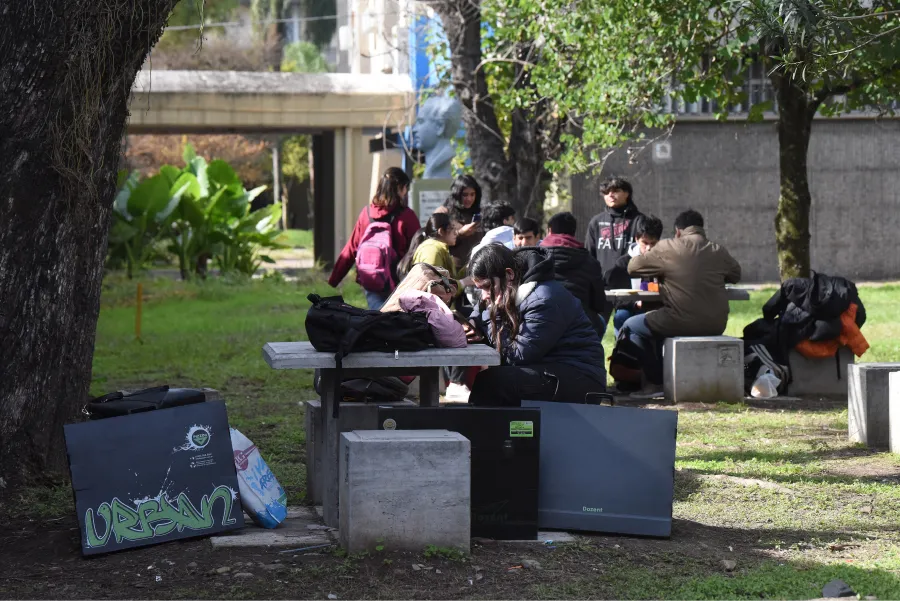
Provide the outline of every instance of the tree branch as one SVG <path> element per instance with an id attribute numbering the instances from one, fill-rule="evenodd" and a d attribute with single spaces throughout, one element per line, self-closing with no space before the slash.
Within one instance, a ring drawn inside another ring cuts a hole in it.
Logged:
<path id="1" fill-rule="evenodd" d="M 900 26 L 897 26 L 874 35 L 858 45 L 850 49 L 830 53 L 829 56 L 835 56 L 846 55 L 845 58 L 855 51 L 868 45 L 880 38 L 884 36 L 895 32 L 900 31 Z"/>
<path id="2" fill-rule="evenodd" d="M 842 16 L 831 16 L 827 17 L 828 20 L 841 21 L 852 21 L 873 18 L 882 17 L 896 14 L 900 14 L 900 10 L 893 10 L 889 11 L 885 11 L 880 13 L 870 13 L 862 15 Z"/>
<path id="3" fill-rule="evenodd" d="M 857 89 L 868 82 L 900 71 L 900 61 L 887 67 L 879 73 L 873 74 L 869 77 L 855 76 L 852 80 L 841 85 L 828 87 L 824 88 L 817 93 L 814 98 L 820 103 L 832 96 L 846 94 Z"/>

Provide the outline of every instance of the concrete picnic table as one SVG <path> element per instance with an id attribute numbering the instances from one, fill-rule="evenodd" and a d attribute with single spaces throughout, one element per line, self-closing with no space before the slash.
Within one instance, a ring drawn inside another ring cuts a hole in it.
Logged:
<path id="1" fill-rule="evenodd" d="M 643 301 L 657 301 L 661 300 L 661 296 L 659 292 L 628 289 L 610 289 L 605 292 L 607 300 L 613 301 L 620 298 L 627 297 Z M 730 287 L 726 287 L 726 291 L 728 300 L 739 301 L 748 301 L 750 297 L 749 291 L 742 288 Z"/>
<path id="2" fill-rule="evenodd" d="M 435 407 L 439 405 L 439 380 L 441 367 L 495 366 L 500 364 L 500 357 L 496 350 L 484 344 L 477 344 L 462 348 L 433 348 L 412 352 L 354 352 L 344 358 L 342 364 L 342 378 L 346 378 L 419 375 L 420 379 L 420 406 Z M 274 342 L 263 345 L 263 356 L 268 365 L 275 369 L 321 369 L 321 406 L 320 419 L 325 420 L 320 429 L 325 434 L 322 465 L 322 488 L 323 520 L 328 527 L 339 526 L 338 483 L 340 431 L 338 421 L 332 417 L 335 404 L 339 401 L 334 396 L 336 371 L 333 353 L 316 351 L 310 342 Z"/>

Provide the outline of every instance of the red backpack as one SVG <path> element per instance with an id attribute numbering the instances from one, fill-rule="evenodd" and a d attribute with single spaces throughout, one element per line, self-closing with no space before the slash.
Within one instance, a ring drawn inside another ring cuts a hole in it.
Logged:
<path id="1" fill-rule="evenodd" d="M 378 293 L 393 290 L 395 286 L 393 274 L 393 268 L 399 257 L 392 244 L 392 223 L 398 211 L 393 211 L 382 220 L 372 220 L 368 205 L 365 212 L 370 221 L 363 234 L 356 255 L 357 281 L 365 290 Z"/>

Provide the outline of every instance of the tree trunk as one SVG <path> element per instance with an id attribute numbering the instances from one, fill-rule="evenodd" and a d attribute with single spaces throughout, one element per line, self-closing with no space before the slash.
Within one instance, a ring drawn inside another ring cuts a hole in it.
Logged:
<path id="1" fill-rule="evenodd" d="M 128 102 L 133 81 L 151 47 L 158 38 L 176 0 L 48 0 L 41 3 L 13 1 L 0 3 L 0 161 L 4 166 L 0 173 L 0 327 L 3 343 L 0 347 L 0 478 L 12 484 L 65 467 L 65 450 L 62 425 L 76 417 L 88 394 L 105 254 Z"/>
<path id="2" fill-rule="evenodd" d="M 448 40 L 451 62 L 451 80 L 457 96 L 464 106 L 463 121 L 466 132 L 466 141 L 475 175 L 483 188 L 485 197 L 491 200 L 508 200 L 519 210 L 525 206 L 513 195 L 517 192 L 515 170 L 506 156 L 506 143 L 501 132 L 488 89 L 483 69 L 478 68 L 482 59 L 481 44 L 481 21 L 480 2 L 476 0 L 444 0 L 430 4 L 439 15 Z"/>
<path id="3" fill-rule="evenodd" d="M 775 221 L 776 241 L 781 281 L 794 277 L 810 277 L 810 241 L 809 218 L 812 200 L 809 189 L 807 159 L 813 118 L 820 104 L 788 78 L 773 74 L 772 80 L 775 86 L 778 104 L 778 126 L 780 181 L 780 194 Z"/>
<path id="4" fill-rule="evenodd" d="M 552 119 L 549 101 L 543 100 L 530 107 L 514 109 L 511 114 L 511 130 L 509 144 L 509 155 L 514 164 L 514 176 L 512 182 L 514 197 L 509 199 L 516 209 L 518 215 L 530 217 L 542 224 L 544 199 L 551 179 L 551 173 L 544 167 L 552 143 L 547 138 L 547 133 L 551 131 L 547 126 L 548 119 Z M 514 71 L 514 87 L 521 89 L 532 88 L 530 73 L 523 65 L 532 61 L 533 45 L 529 41 L 517 44 L 516 57 L 520 62 L 516 64 Z"/>

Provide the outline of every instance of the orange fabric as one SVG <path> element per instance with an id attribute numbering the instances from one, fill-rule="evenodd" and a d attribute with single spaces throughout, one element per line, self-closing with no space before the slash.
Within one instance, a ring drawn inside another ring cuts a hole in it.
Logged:
<path id="1" fill-rule="evenodd" d="M 813 342 L 809 340 L 802 341 L 794 348 L 807 358 L 822 358 L 833 357 L 837 352 L 840 346 L 848 346 L 857 357 L 861 357 L 868 349 L 870 345 L 855 322 L 858 307 L 854 302 L 841 316 L 842 330 L 838 339 L 830 341 Z"/>

